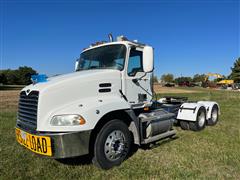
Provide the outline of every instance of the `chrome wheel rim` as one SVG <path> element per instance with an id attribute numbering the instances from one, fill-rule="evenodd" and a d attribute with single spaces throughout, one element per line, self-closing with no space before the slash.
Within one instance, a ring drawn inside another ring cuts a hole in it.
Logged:
<path id="1" fill-rule="evenodd" d="M 122 155 L 124 151 L 125 145 L 125 137 L 122 131 L 118 130 L 114 130 L 113 132 L 109 134 L 105 142 L 104 149 L 105 155 L 108 160 L 113 161 L 114 161 L 120 158 Z"/>
<path id="2" fill-rule="evenodd" d="M 214 109 L 212 113 L 212 121 L 215 122 L 216 122 L 218 117 L 218 113 L 217 109 Z"/>
<path id="3" fill-rule="evenodd" d="M 205 113 L 203 112 L 201 112 L 198 118 L 198 123 L 201 128 L 204 124 L 205 122 Z"/>

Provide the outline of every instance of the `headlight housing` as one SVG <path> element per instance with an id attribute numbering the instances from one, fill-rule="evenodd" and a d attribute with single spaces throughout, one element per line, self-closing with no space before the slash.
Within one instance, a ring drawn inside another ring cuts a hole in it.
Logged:
<path id="1" fill-rule="evenodd" d="M 50 124 L 53 126 L 72 126 L 81 125 L 85 124 L 85 121 L 83 117 L 79 115 L 75 114 L 69 114 L 71 115 L 67 114 L 69 115 L 57 115 L 53 116 L 53 118 L 51 120 Z"/>

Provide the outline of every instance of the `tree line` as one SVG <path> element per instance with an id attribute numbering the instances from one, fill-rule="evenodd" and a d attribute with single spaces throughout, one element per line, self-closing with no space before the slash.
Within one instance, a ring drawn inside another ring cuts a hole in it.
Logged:
<path id="1" fill-rule="evenodd" d="M 17 69 L 13 70 L 9 69 L 4 70 L 0 70 L 0 84 L 9 85 L 26 85 L 31 84 L 31 75 L 33 75 L 37 74 L 37 71 L 30 67 L 24 66 L 22 66 Z"/>
<path id="2" fill-rule="evenodd" d="M 1 84 L 8 85 L 26 85 L 31 84 L 31 75 L 32 75 L 38 74 L 37 71 L 30 67 L 26 66 L 22 66 L 17 69 L 13 70 L 9 69 L 4 70 L 0 70 L 0 86 Z M 194 83 L 203 82 L 207 79 L 205 74 L 196 74 L 192 77 L 187 77 L 189 76 L 184 77 L 180 77 L 174 78 L 174 74 L 165 74 L 161 76 L 161 81 L 163 81 L 169 83 L 174 83 L 179 84 L 185 82 L 192 82 Z M 235 83 L 240 83 L 240 56 L 234 63 L 233 67 L 231 69 L 231 73 L 228 77 L 224 77 L 221 79 L 230 79 L 234 80 Z M 153 82 L 158 82 L 158 78 L 159 77 L 155 76 L 153 78 Z M 220 79 L 215 79 L 216 82 Z"/>
<path id="3" fill-rule="evenodd" d="M 206 75 L 204 74 L 196 74 L 192 77 L 188 76 L 183 76 L 175 78 L 174 79 L 174 75 L 169 73 L 167 74 L 163 74 L 160 79 L 161 81 L 171 83 L 176 83 L 178 84 L 182 82 L 201 82 L 205 81 L 206 77 Z"/>
<path id="4" fill-rule="evenodd" d="M 206 81 L 207 77 L 205 74 L 196 74 L 192 77 L 188 76 L 183 76 L 175 78 L 173 74 L 169 73 L 167 74 L 163 74 L 160 79 L 162 82 L 169 83 L 174 83 L 179 84 L 184 82 L 195 83 L 203 83 Z M 234 63 L 233 67 L 231 68 L 231 72 L 232 71 L 230 75 L 226 77 L 226 76 L 221 77 L 223 78 L 218 78 L 214 80 L 214 81 L 218 82 L 219 80 L 226 79 L 234 80 L 235 83 L 240 83 L 240 56 Z M 157 76 L 154 76 L 153 79 L 154 82 L 159 82 Z"/>

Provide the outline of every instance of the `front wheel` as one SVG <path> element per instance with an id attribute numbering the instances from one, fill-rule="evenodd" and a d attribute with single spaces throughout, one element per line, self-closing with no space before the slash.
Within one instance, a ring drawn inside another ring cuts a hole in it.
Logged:
<path id="1" fill-rule="evenodd" d="M 98 134 L 94 145 L 94 153 L 93 164 L 103 169 L 109 169 L 113 167 L 114 166 L 120 165 L 127 157 L 129 153 L 131 144 L 131 135 L 126 124 L 123 122 L 119 120 L 112 120 L 110 121 L 104 125 Z"/>

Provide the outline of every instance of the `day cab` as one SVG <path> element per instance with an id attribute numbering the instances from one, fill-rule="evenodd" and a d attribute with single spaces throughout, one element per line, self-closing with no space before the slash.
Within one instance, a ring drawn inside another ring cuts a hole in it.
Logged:
<path id="1" fill-rule="evenodd" d="M 164 98 L 158 101 L 153 101 L 153 85 L 152 81 L 153 69 L 153 48 L 148 45 L 128 40 L 122 36 L 118 37 L 115 43 L 110 35 L 110 42 L 98 42 L 83 50 L 75 66 L 75 72 L 69 74 L 56 76 L 50 78 L 40 75 L 33 77 L 33 83 L 22 89 L 19 100 L 19 106 L 16 127 L 16 136 L 19 143 L 35 153 L 57 159 L 73 157 L 89 154 L 94 164 L 99 167 L 107 169 L 120 164 L 123 160 L 127 158 L 133 144 L 140 146 L 146 145 L 164 138 L 173 137 L 176 133 L 172 126 L 180 122 L 182 129 L 202 130 L 208 122 L 215 125 L 218 119 L 219 109 L 217 103 L 209 101 L 201 101 L 194 103 L 187 103 L 183 99 L 169 98 Z"/>

